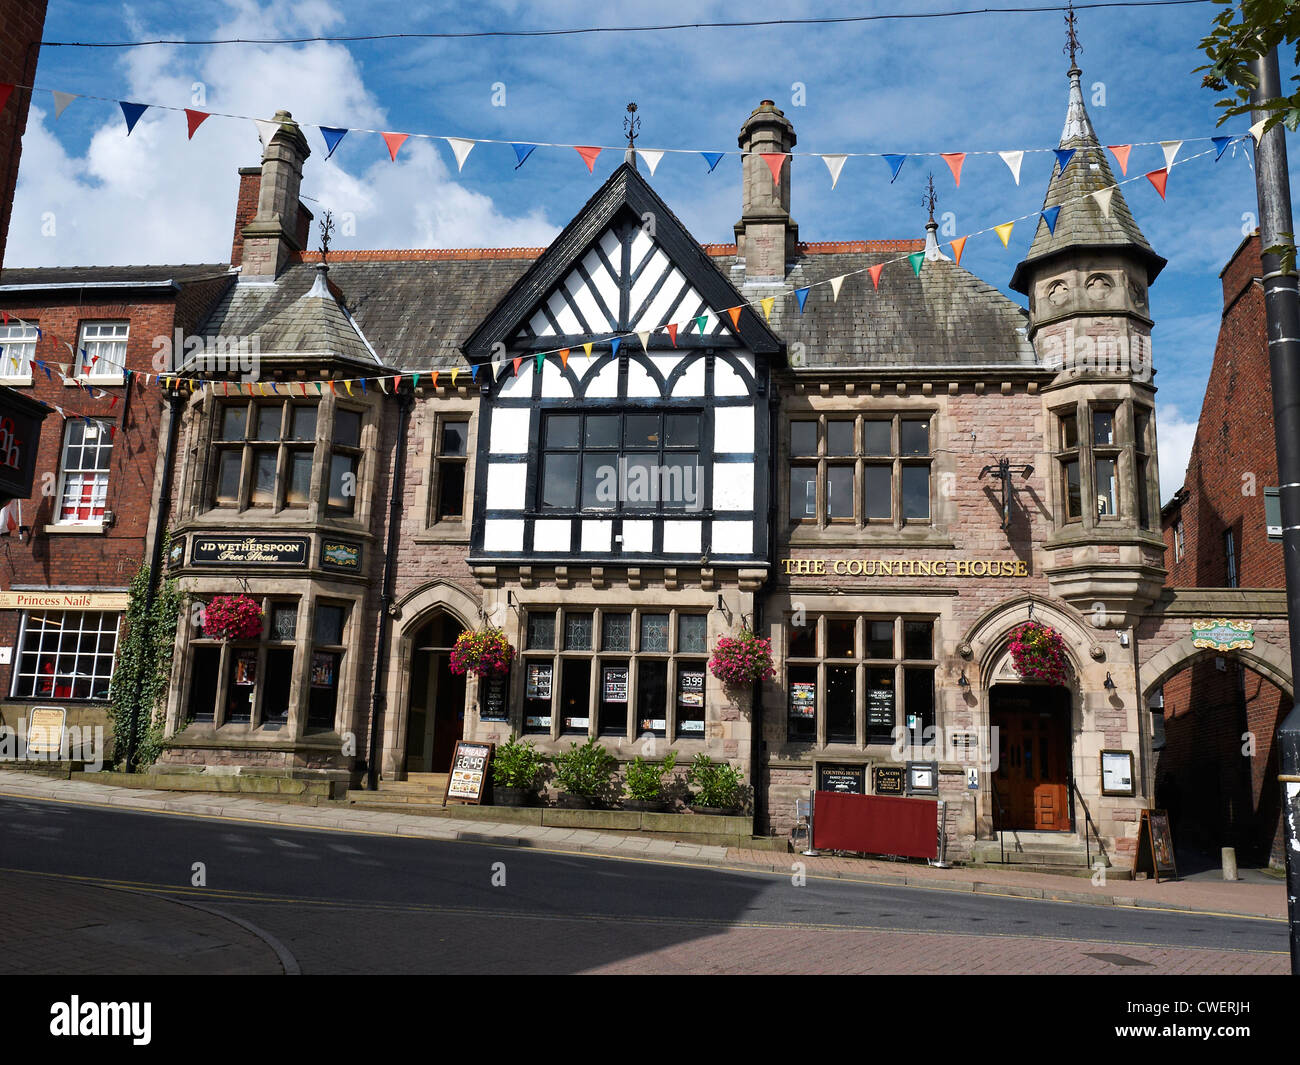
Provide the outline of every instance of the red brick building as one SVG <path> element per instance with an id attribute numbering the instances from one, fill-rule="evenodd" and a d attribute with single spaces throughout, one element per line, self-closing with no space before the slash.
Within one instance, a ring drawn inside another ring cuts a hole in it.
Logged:
<path id="1" fill-rule="evenodd" d="M 170 351 L 177 334 L 190 335 L 232 280 L 227 265 L 13 269 L 0 272 L 0 385 L 52 408 L 42 427 L 31 498 L 11 502 L 0 536 L 0 723 L 17 730 L 35 704 L 66 708 L 68 726 L 103 725 L 128 585 L 150 549 L 156 524 L 152 506 L 165 419 L 161 391 L 145 377 L 170 368 Z"/>
<path id="2" fill-rule="evenodd" d="M 0 8 L 0 98 L 9 97 L 0 111 L 0 264 L 4 257 L 21 152 L 21 145 L 32 92 L 26 87 L 34 84 L 41 37 L 46 14 L 47 0 L 7 0 Z M 11 93 L 5 91 L 15 85 Z"/>
<path id="3" fill-rule="evenodd" d="M 1270 488 L 1278 484 L 1259 232 L 1244 239 L 1222 271 L 1223 313 L 1217 345 L 1184 484 L 1161 512 L 1170 585 L 1183 588 L 1283 589 L 1283 545 L 1269 535 Z M 1177 838 L 1213 851 L 1222 846 L 1236 846 L 1245 860 L 1281 860 L 1281 830 L 1276 782 L 1275 730 L 1290 707 L 1290 700 L 1279 688 L 1231 657 L 1212 655 L 1197 661 L 1163 685 L 1164 745 L 1157 758 L 1157 802 L 1170 808 Z"/>

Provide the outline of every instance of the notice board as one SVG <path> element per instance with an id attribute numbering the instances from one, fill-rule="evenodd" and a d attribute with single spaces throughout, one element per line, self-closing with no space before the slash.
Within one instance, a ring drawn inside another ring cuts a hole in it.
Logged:
<path id="1" fill-rule="evenodd" d="M 490 743 L 474 743 L 461 740 L 456 743 L 446 791 L 442 806 L 446 806 L 449 799 L 471 804 L 481 804 L 484 795 L 494 744 Z"/>
<path id="2" fill-rule="evenodd" d="M 1177 873 L 1169 817 L 1165 810 L 1143 809 L 1141 814 L 1138 852 L 1134 867 L 1135 872 L 1145 871 L 1151 873 L 1157 883 L 1164 879 L 1177 879 Z"/>

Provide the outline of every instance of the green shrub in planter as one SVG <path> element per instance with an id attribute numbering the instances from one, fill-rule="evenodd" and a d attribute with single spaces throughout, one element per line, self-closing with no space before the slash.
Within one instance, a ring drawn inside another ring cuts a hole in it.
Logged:
<path id="1" fill-rule="evenodd" d="M 731 810 L 739 808 L 744 801 L 744 787 L 740 772 L 728 762 L 716 762 L 702 752 L 695 756 L 688 773 L 688 782 L 698 788 L 694 798 L 694 806 Z"/>
<path id="2" fill-rule="evenodd" d="M 499 745 L 494 752 L 492 762 L 493 783 L 496 787 L 515 788 L 526 791 L 533 791 L 538 787 L 546 766 L 546 759 L 532 743 L 519 740 L 513 733 L 508 741 Z"/>
<path id="3" fill-rule="evenodd" d="M 676 765 L 676 752 L 670 752 L 661 764 L 648 761 L 639 755 L 627 765 L 624 785 L 626 793 L 631 799 L 641 802 L 657 802 L 663 799 L 663 779 Z"/>
<path id="4" fill-rule="evenodd" d="M 589 739 L 585 744 L 574 743 L 569 750 L 557 754 L 554 759 L 556 782 L 561 791 L 588 800 L 610 799 L 611 779 L 617 767 L 617 759 L 605 748 L 593 739 Z"/>

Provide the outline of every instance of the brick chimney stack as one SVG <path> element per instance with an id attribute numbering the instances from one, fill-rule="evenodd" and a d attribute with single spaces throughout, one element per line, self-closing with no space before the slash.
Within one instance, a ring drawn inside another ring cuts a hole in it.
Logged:
<path id="1" fill-rule="evenodd" d="M 745 282 L 780 281 L 786 277 L 786 264 L 793 260 L 798 240 L 798 225 L 789 217 L 792 157 L 783 161 L 779 186 L 773 181 L 772 172 L 761 153 L 789 153 L 798 142 L 792 124 L 771 100 L 763 100 L 745 121 L 738 137 L 738 145 L 745 153 L 742 164 L 742 217 L 735 227 L 737 254 L 745 266 Z"/>
<path id="2" fill-rule="evenodd" d="M 303 165 L 310 152 L 306 139 L 288 111 L 280 110 L 272 120 L 279 126 L 264 145 L 255 216 L 242 228 L 241 277 L 274 278 L 283 269 L 290 254 L 304 249 L 306 241 L 306 223 L 311 217 L 298 201 Z M 241 170 L 241 202 L 248 187 L 244 182 L 245 172 Z"/>

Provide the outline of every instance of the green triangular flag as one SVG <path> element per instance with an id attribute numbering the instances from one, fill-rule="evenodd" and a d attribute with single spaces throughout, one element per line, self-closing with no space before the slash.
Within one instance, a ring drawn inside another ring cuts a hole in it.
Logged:
<path id="1" fill-rule="evenodd" d="M 413 373 L 413 389 L 418 391 L 419 383 L 420 373 Z"/>
<path id="2" fill-rule="evenodd" d="M 707 323 L 708 314 L 698 316 L 695 320 L 698 326 L 701 337 L 704 336 Z"/>
<path id="3" fill-rule="evenodd" d="M 545 352 L 539 352 L 536 357 L 536 366 L 538 374 L 542 372 L 545 359 Z"/>
<path id="4" fill-rule="evenodd" d="M 315 382 L 315 386 L 317 389 L 319 395 L 323 394 L 322 384 L 319 381 Z"/>
<path id="5" fill-rule="evenodd" d="M 914 272 L 914 276 L 919 276 L 925 257 L 925 252 L 921 251 L 910 254 L 908 258 Z"/>

